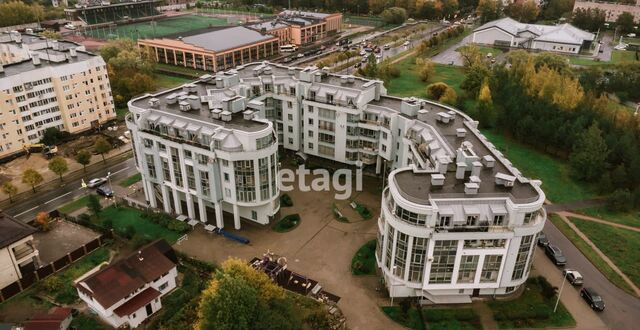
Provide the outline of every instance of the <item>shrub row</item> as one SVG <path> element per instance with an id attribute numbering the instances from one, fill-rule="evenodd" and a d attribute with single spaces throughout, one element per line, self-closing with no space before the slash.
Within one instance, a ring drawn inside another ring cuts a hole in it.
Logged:
<path id="1" fill-rule="evenodd" d="M 160 225 L 172 231 L 182 234 L 186 234 L 192 227 L 185 222 L 182 222 L 175 219 L 169 215 L 164 213 L 158 213 L 147 211 L 148 212 L 143 212 L 142 217 L 152 222 Z"/>

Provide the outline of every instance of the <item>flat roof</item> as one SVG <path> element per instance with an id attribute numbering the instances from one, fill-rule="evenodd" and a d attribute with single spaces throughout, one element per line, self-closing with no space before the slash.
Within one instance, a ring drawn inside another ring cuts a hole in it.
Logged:
<path id="1" fill-rule="evenodd" d="M 77 57 L 71 57 L 65 61 L 59 62 L 54 61 L 50 61 L 46 59 L 40 59 L 41 64 L 37 65 L 33 64 L 32 58 L 18 62 L 7 64 L 3 66 L 4 70 L 4 74 L 0 73 L 0 79 L 6 77 L 20 74 L 26 72 L 44 67 L 53 66 L 59 66 L 66 65 L 72 63 L 77 63 L 82 62 L 88 60 L 97 56 L 97 55 L 91 53 L 80 51 L 76 51 Z M 55 51 L 57 53 L 64 53 L 59 51 L 47 50 L 53 55 Z M 42 50 L 41 52 L 46 52 Z"/>
<path id="2" fill-rule="evenodd" d="M 215 52 L 219 52 L 272 39 L 277 39 L 273 35 L 265 34 L 256 31 L 243 26 L 238 26 L 215 30 L 195 35 L 187 36 L 182 39 L 183 42 Z"/>

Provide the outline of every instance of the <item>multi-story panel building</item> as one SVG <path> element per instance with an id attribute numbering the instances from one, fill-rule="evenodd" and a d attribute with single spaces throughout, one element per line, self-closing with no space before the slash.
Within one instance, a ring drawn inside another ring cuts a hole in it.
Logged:
<path id="1" fill-rule="evenodd" d="M 0 152 L 0 158 L 22 151 L 24 144 L 39 142 L 46 128 L 54 127 L 73 134 L 95 127 L 116 117 L 108 76 L 106 64 L 101 57 L 70 46 L 69 42 L 56 42 L 29 35 L 23 36 L 11 32 L 11 39 L 0 42 L 6 59 L 14 59 L 8 64 L 0 64 Z"/>
<path id="2" fill-rule="evenodd" d="M 205 221 L 207 208 L 213 205 L 215 210 L 232 211 L 238 229 L 240 217 L 252 219 L 246 215 L 255 211 L 254 221 L 265 224 L 278 209 L 275 198 L 278 192 L 272 174 L 278 169 L 274 162 L 276 147 L 272 133 L 282 148 L 307 155 L 368 169 L 388 177 L 382 200 L 376 257 L 392 296 L 417 296 L 435 302 L 461 302 L 476 294 L 507 294 L 526 281 L 533 258 L 534 242 L 544 223 L 546 215 L 541 206 L 545 198 L 538 182 L 523 177 L 477 129 L 477 122 L 453 108 L 430 101 L 388 96 L 382 82 L 350 76 L 337 76 L 312 67 L 292 68 L 266 63 L 254 63 L 214 76 L 207 76 L 180 88 L 136 99 L 129 104 L 133 114 L 127 121 L 135 140 L 137 160 L 151 206 L 158 205 L 161 198 L 166 211 L 186 200 L 188 206 L 196 200 L 205 207 L 199 219 Z M 195 173 L 208 172 L 207 193 L 197 183 L 195 189 L 187 189 L 188 173 Z M 209 157 L 194 171 L 185 169 L 201 157 Z M 175 151 L 180 158 L 177 163 L 170 160 Z M 187 210 L 191 218 L 196 212 Z"/>

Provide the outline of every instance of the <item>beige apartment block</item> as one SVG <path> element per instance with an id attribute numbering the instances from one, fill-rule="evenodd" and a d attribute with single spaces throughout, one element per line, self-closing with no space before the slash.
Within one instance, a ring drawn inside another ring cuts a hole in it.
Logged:
<path id="1" fill-rule="evenodd" d="M 591 1 L 582 1 L 576 0 L 573 10 L 574 12 L 578 9 L 598 9 L 604 11 L 606 14 L 606 22 L 615 22 L 620 14 L 624 12 L 628 12 L 633 15 L 636 22 L 640 20 L 640 0 L 636 0 L 636 5 L 624 4 L 620 4 L 613 2 Z"/>
<path id="2" fill-rule="evenodd" d="M 20 60 L 7 64 L 0 64 L 0 158 L 21 152 L 26 144 L 39 142 L 46 129 L 54 127 L 60 130 L 75 134 L 96 127 L 116 117 L 105 61 L 99 56 L 73 47 L 74 43 L 46 41 L 44 48 L 33 46 L 44 39 L 31 35 L 23 36 L 13 33 L 13 39 L 0 43 L 4 50 L 14 49 L 18 51 L 6 57 Z M 25 54 L 19 54 L 26 48 L 28 56 L 25 60 Z"/>

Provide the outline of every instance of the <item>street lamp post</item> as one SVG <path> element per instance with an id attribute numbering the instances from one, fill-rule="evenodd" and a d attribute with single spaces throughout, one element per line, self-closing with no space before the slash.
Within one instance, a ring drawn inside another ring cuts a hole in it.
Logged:
<path id="1" fill-rule="evenodd" d="M 117 203 L 117 199 L 115 195 L 115 192 L 112 185 L 111 180 L 111 172 L 109 172 L 107 173 L 107 177 L 109 184 L 109 186 L 112 192 L 114 201 L 114 205 L 117 209 L 118 206 Z"/>
<path id="2" fill-rule="evenodd" d="M 568 273 L 565 272 L 564 276 L 563 277 L 563 281 L 561 285 L 560 289 L 558 293 L 558 297 L 554 307 L 554 313 L 556 312 L 560 299 L 564 285 L 565 285 L 566 279 Z"/>

